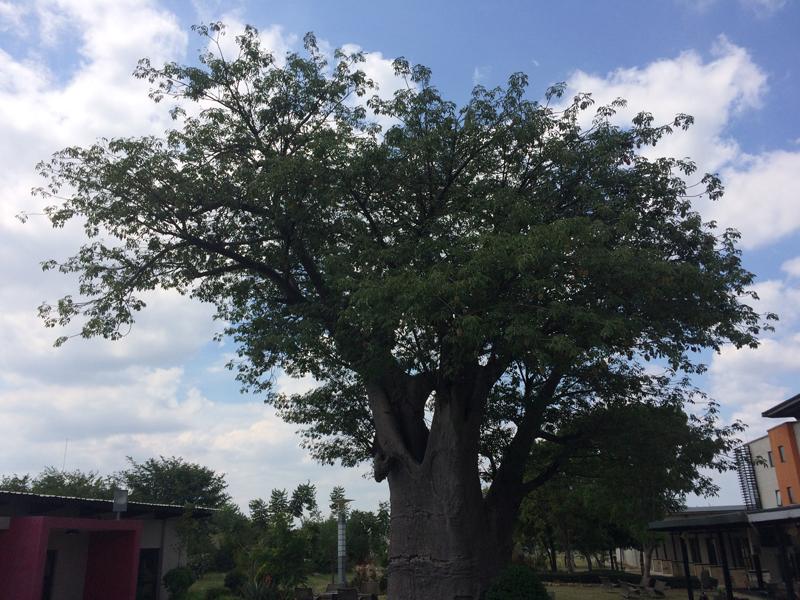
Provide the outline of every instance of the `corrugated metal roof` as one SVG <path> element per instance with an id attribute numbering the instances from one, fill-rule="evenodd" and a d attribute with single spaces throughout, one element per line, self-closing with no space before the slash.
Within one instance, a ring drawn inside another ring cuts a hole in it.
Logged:
<path id="1" fill-rule="evenodd" d="M 0 490 L 0 502 L 4 499 L 10 500 L 15 499 L 22 500 L 27 499 L 39 503 L 43 503 L 53 506 L 58 504 L 91 507 L 95 509 L 106 509 L 111 512 L 113 503 L 113 499 L 87 498 L 14 491 Z M 153 512 L 166 513 L 177 516 L 184 513 L 185 507 L 181 505 L 171 504 L 128 501 L 128 512 L 135 512 L 140 513 Z M 198 506 L 192 506 L 192 513 L 198 516 L 207 516 L 214 512 L 213 508 Z"/>

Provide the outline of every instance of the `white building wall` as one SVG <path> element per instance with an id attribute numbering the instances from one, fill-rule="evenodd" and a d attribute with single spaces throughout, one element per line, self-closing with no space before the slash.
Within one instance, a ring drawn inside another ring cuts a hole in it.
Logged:
<path id="1" fill-rule="evenodd" d="M 164 521 L 165 526 L 164 531 L 164 545 L 162 551 L 162 573 L 166 573 L 173 568 L 184 565 L 186 560 L 183 544 L 178 534 L 177 526 L 179 519 L 175 518 Z"/>
<path id="2" fill-rule="evenodd" d="M 778 488 L 778 483 L 775 467 L 769 466 L 768 457 L 768 452 L 771 448 L 768 435 L 748 443 L 751 454 L 756 463 L 754 468 L 763 510 L 777 507 L 777 503 L 775 492 Z M 795 429 L 795 435 L 798 435 L 797 423 Z"/>
<path id="3" fill-rule="evenodd" d="M 82 600 L 87 563 L 89 536 L 86 532 L 68 533 L 53 531 L 49 537 L 48 550 L 56 550 L 56 554 L 52 593 L 52 600 Z"/>

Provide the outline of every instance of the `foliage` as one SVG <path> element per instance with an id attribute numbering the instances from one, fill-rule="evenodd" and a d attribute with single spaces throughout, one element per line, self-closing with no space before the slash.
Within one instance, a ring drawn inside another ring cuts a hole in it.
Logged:
<path id="1" fill-rule="evenodd" d="M 183 566 L 176 567 L 165 573 L 162 579 L 164 586 L 167 590 L 170 600 L 183 600 L 196 578 L 192 571 L 188 567 Z"/>
<path id="2" fill-rule="evenodd" d="M 70 471 L 63 471 L 54 467 L 50 466 L 44 468 L 38 475 L 34 476 L 27 474 L 21 476 L 16 474 L 0 478 L 0 490 L 15 491 L 86 498 L 96 498 L 109 499 L 112 495 L 115 482 L 113 477 L 103 476 L 93 471 L 84 472 L 78 469 Z"/>
<path id="3" fill-rule="evenodd" d="M 387 560 L 389 528 L 390 521 L 388 503 L 381 503 L 377 512 L 372 512 L 357 510 L 353 510 L 349 513 L 346 529 L 348 560 L 350 564 L 358 564 L 370 562 L 374 562 L 381 565 L 385 565 Z"/>
<path id="4" fill-rule="evenodd" d="M 247 581 L 247 576 L 239 570 L 232 570 L 225 575 L 224 582 L 225 587 L 231 591 L 238 594 L 246 581 Z"/>
<path id="5" fill-rule="evenodd" d="M 549 597 L 545 588 L 534 571 L 524 565 L 510 565 L 499 575 L 492 582 L 486 594 L 486 600 L 547 600 Z"/>
<path id="6" fill-rule="evenodd" d="M 740 423 L 720 427 L 716 422 L 717 406 L 711 402 L 705 411 L 690 415 L 674 406 L 636 404 L 610 408 L 579 418 L 575 427 L 594 430 L 591 442 L 577 444 L 559 473 L 524 501 L 517 533 L 523 542 L 534 542 L 540 547 L 555 547 L 568 553 L 576 550 L 587 556 L 597 552 L 602 556 L 609 548 L 635 546 L 646 551 L 659 539 L 659 535 L 649 531 L 648 524 L 684 507 L 687 494 L 714 495 L 717 489 L 707 471 L 729 469 L 732 450 L 739 442 L 735 436 L 743 430 Z M 559 452 L 556 444 L 551 444 L 550 452 Z M 538 471 L 541 466 L 533 464 L 530 469 Z M 569 429 L 560 435 L 570 435 Z"/>
<path id="7" fill-rule="evenodd" d="M 4 475 L 0 476 L 0 490 L 18 492 L 31 492 L 31 476 L 28 474 L 23 475 L 13 474 L 11 475 Z"/>
<path id="8" fill-rule="evenodd" d="M 225 491 L 227 487 L 224 474 L 219 474 L 207 467 L 186 461 L 180 457 L 149 458 L 141 464 L 131 457 L 127 458 L 129 467 L 118 474 L 119 481 L 129 490 L 131 501 L 177 504 L 180 505 L 189 504 L 202 507 L 219 508 L 229 501 L 229 497 Z"/>
<path id="9" fill-rule="evenodd" d="M 286 600 L 286 594 L 281 592 L 275 587 L 271 581 L 267 580 L 247 580 L 241 588 L 241 595 L 244 600 Z"/>

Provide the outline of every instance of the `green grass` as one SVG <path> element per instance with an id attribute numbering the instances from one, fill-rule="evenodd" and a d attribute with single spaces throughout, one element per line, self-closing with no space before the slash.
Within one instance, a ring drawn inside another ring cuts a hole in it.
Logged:
<path id="1" fill-rule="evenodd" d="M 206 591 L 211 588 L 224 587 L 224 581 L 225 573 L 210 572 L 205 574 L 202 578 L 195 582 L 190 589 L 186 600 L 204 600 Z"/>
<path id="2" fill-rule="evenodd" d="M 205 574 L 202 578 L 195 582 L 190 589 L 186 600 L 204 600 L 206 591 L 211 588 L 224 587 L 224 581 L 225 573 L 210 572 Z M 331 574 L 314 573 L 308 577 L 306 584 L 312 588 L 316 594 L 324 592 L 327 585 L 331 580 Z M 385 600 L 386 596 L 380 596 L 380 598 Z M 351 572 L 348 577 L 352 576 Z"/>
<path id="3" fill-rule="evenodd" d="M 598 585 L 546 585 L 547 591 L 555 591 L 555 600 L 620 600 L 622 597 L 620 590 L 616 588 L 609 590 Z M 686 590 L 679 589 L 666 591 L 666 600 L 672 600 L 684 599 L 687 597 Z M 699 592 L 695 591 L 695 598 L 699 597 Z"/>

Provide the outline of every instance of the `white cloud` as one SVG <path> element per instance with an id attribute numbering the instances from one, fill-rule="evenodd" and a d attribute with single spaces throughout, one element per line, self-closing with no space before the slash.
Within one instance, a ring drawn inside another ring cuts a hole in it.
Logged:
<path id="1" fill-rule="evenodd" d="M 742 244 L 746 249 L 766 246 L 800 229 L 800 193 L 796 185 L 797 173 L 800 173 L 800 152 L 772 151 L 753 156 L 743 156 L 737 164 L 722 169 L 721 174 L 726 190 L 722 201 L 709 205 L 704 215 L 719 221 L 720 225 L 737 228 L 742 234 Z"/>
<path id="2" fill-rule="evenodd" d="M 27 31 L 24 20 L 25 17 L 29 11 L 29 8 L 23 5 L 3 0 L 0 0 L 0 31 L 14 33 L 18 35 L 25 35 Z"/>
<path id="3" fill-rule="evenodd" d="M 477 66 L 473 69 L 472 80 L 473 85 L 478 85 L 483 84 L 491 72 L 491 68 L 487 66 Z M 538 63 L 535 64 L 538 66 Z M 533 61 L 534 63 L 537 61 Z"/>
<path id="4" fill-rule="evenodd" d="M 729 346 L 713 357 L 709 369 L 709 393 L 729 410 L 732 419 L 739 419 L 749 425 L 748 438 L 760 437 L 766 429 L 775 425 L 775 421 L 761 417 L 762 412 L 798 392 L 793 386 L 796 385 L 795 374 L 800 368 L 800 289 L 780 280 L 767 280 L 752 287 L 760 299 L 753 305 L 760 313 L 777 312 L 780 319 L 775 325 L 776 333 L 766 335 L 758 348 L 735 349 Z"/>
<path id="5" fill-rule="evenodd" d="M 312 463 L 298 445 L 294 426 L 282 422 L 272 409 L 256 401 L 229 403 L 208 400 L 197 388 L 185 388 L 183 369 L 134 368 L 117 372 L 118 380 L 104 385 L 31 384 L 20 388 L 0 390 L 0 410 L 4 416 L 0 423 L 0 473 L 19 472 L 37 472 L 46 465 L 61 465 L 65 440 L 69 440 L 66 467 L 108 472 L 122 467 L 125 455 L 140 460 L 159 455 L 177 455 L 226 473 L 232 495 L 242 507 L 253 497 L 268 495 L 272 487 L 291 487 L 308 479 L 318 482 L 323 497 L 338 481 L 347 486 L 359 500 L 359 505 L 372 508 L 384 495 L 384 487 L 363 480 L 358 471 L 326 468 Z M 299 383 L 281 379 L 278 388 L 287 392 L 297 391 Z"/>
<path id="6" fill-rule="evenodd" d="M 792 277 L 800 277 L 800 256 L 787 260 L 781 265 L 781 269 L 785 272 Z"/>
<path id="7" fill-rule="evenodd" d="M 758 16 L 764 18 L 772 16 L 783 8 L 787 4 L 786 0 L 740 0 L 740 4 L 745 8 L 749 10 Z"/>
<path id="8" fill-rule="evenodd" d="M 729 131 L 735 120 L 761 108 L 767 91 L 767 75 L 754 61 L 747 50 L 720 36 L 712 47 L 711 60 L 705 60 L 697 51 L 686 51 L 674 58 L 657 60 L 644 67 L 624 68 L 602 76 L 577 71 L 568 80 L 570 91 L 591 91 L 599 104 L 605 104 L 617 97 L 628 99 L 628 107 L 618 113 L 617 122 L 628 122 L 635 113 L 645 109 L 652 113 L 657 123 L 668 123 L 678 112 L 693 115 L 696 123 L 686 132 L 678 131 L 644 152 L 648 157 L 663 156 L 689 157 L 696 161 L 700 172 L 720 172 L 727 194 L 716 203 L 699 202 L 697 207 L 706 218 L 716 220 L 722 227 L 732 227 L 742 232 L 742 246 L 747 249 L 765 246 L 800 229 L 800 204 L 794 183 L 795 175 L 800 169 L 800 152 L 768 151 L 753 155 L 745 154 Z"/>
<path id="9" fill-rule="evenodd" d="M 33 172 L 34 164 L 67 145 L 88 145 L 100 137 L 159 134 L 172 125 L 164 105 L 155 105 L 147 96 L 149 84 L 130 77 L 139 57 L 149 56 L 155 65 L 168 60 L 182 60 L 189 45 L 186 29 L 154 1 L 42 0 L 33 5 L 25 23 L 50 49 L 17 59 L 0 49 L 0 173 L 5 183 L 0 193 L 0 339 L 0 472 L 38 472 L 44 465 L 61 465 L 65 440 L 69 438 L 66 468 L 95 469 L 106 473 L 123 467 L 126 454 L 140 460 L 159 455 L 179 455 L 226 473 L 234 498 L 244 506 L 249 498 L 267 495 L 272 487 L 291 487 L 308 479 L 317 483 L 322 498 L 335 484 L 345 484 L 362 507 L 373 507 L 386 496 L 385 486 L 363 480 L 360 471 L 326 467 L 313 463 L 300 445 L 295 426 L 285 424 L 257 398 L 239 396 L 231 372 L 220 372 L 214 353 L 232 356 L 228 348 L 218 348 L 210 340 L 221 324 L 211 321 L 212 308 L 170 292 L 156 291 L 146 294 L 147 308 L 140 313 L 130 335 L 118 342 L 75 339 L 56 350 L 51 343 L 60 332 L 45 329 L 36 316 L 36 305 L 74 290 L 74 280 L 56 273 L 41 273 L 39 260 L 65 257 L 73 252 L 84 237 L 79 225 L 53 231 L 42 217 L 33 217 L 24 226 L 13 217 L 21 211 L 39 213 L 41 200 L 30 196 L 29 189 L 40 184 Z M 263 43 L 281 57 L 298 39 L 275 26 L 262 28 Z M 311 379 L 295 380 L 281 375 L 275 384 L 287 392 L 303 392 L 315 383 Z M 73 70 L 54 73 L 48 67 L 47 54 L 58 51 Z M 379 79 L 386 76 L 382 56 L 370 53 L 367 65 Z M 1 4 L 0 20 L 17 18 Z M 235 36 L 237 23 L 231 23 L 229 41 Z"/>
<path id="10" fill-rule="evenodd" d="M 698 13 L 705 13 L 713 6 L 717 3 L 717 0 L 677 0 L 679 4 L 684 6 Z"/>
<path id="11" fill-rule="evenodd" d="M 753 61 L 749 53 L 721 36 L 712 47 L 712 60 L 706 62 L 697 51 L 686 51 L 674 58 L 657 60 L 644 67 L 621 68 L 605 76 L 592 75 L 578 70 L 567 79 L 570 91 L 591 92 L 598 104 L 606 104 L 619 96 L 628 100 L 628 107 L 618 112 L 617 122 L 628 122 L 637 113 L 644 110 L 651 112 L 657 123 L 670 123 L 677 113 L 688 113 L 695 117 L 695 123 L 688 132 L 679 132 L 661 141 L 649 154 L 656 156 L 689 156 L 698 162 L 703 169 L 713 171 L 737 157 L 740 151 L 737 142 L 726 133 L 734 116 L 748 109 L 758 108 L 766 91 L 766 75 Z"/>

